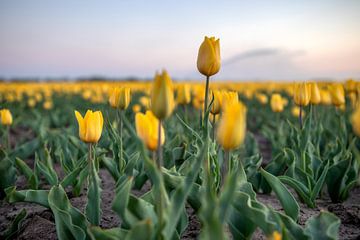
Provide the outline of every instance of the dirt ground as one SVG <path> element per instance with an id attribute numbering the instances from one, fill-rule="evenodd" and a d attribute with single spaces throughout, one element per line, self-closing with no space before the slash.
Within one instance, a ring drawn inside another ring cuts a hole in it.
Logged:
<path id="1" fill-rule="evenodd" d="M 24 208 L 27 210 L 27 217 L 23 223 L 20 231 L 15 239 L 37 240 L 57 239 L 53 215 L 51 211 L 35 204 L 27 203 L 21 203 L 9 204 L 5 201 L 1 199 L 0 206 L 0 237 L 7 228 L 16 215 Z M 346 202 L 334 204 L 327 198 L 322 199 L 317 201 L 317 208 L 310 209 L 301 203 L 300 219 L 299 223 L 303 225 L 309 217 L 316 215 L 322 210 L 327 210 L 337 215 L 341 220 L 341 224 L 339 233 L 340 239 L 360 239 L 360 188 L 358 185 L 351 193 L 351 195 Z M 102 211 L 101 228 L 110 228 L 119 226 L 120 220 L 116 213 L 111 210 L 115 189 L 115 182 L 106 170 L 101 169 L 99 174 L 102 181 Z M 196 239 L 199 234 L 201 225 L 196 215 L 192 209 L 188 206 L 187 210 L 189 218 L 189 225 L 185 233 L 183 234 L 182 239 Z M 257 194 L 257 199 L 263 203 L 268 205 L 277 210 L 282 210 L 280 203 L 274 195 Z M 86 202 L 86 194 L 78 197 L 69 196 L 71 203 L 76 207 L 83 210 Z M 266 154 L 266 158 L 270 157 L 269 151 L 268 147 L 264 146 L 264 139 L 257 139 L 263 154 Z M 24 177 L 20 176 L 17 181 L 16 185 L 19 190 L 26 188 L 26 183 Z M 134 190 L 133 193 L 138 196 L 148 191 L 150 187 L 150 183 L 146 183 L 141 191 Z M 253 239 L 266 239 L 259 229 L 254 235 Z M 59 166 L 55 165 L 56 171 L 60 170 Z M 32 160 L 27 163 L 32 167 Z M 44 190 L 50 186 L 42 186 Z"/>

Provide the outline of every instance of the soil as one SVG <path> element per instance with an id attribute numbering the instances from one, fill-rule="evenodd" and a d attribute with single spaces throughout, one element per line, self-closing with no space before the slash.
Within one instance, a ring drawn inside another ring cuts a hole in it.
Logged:
<path id="1" fill-rule="evenodd" d="M 26 209 L 28 214 L 19 231 L 15 239 L 34 240 L 39 239 L 57 239 L 53 215 L 50 210 L 35 204 L 27 203 L 20 203 L 10 204 L 3 200 L 0 201 L 0 236 L 2 235 L 16 215 L 24 208 Z M 312 216 L 316 215 L 322 210 L 327 210 L 337 215 L 341 220 L 341 224 L 339 232 L 340 239 L 360 239 L 360 186 L 354 188 L 348 200 L 343 203 L 332 203 L 326 196 L 322 199 L 317 201 L 317 208 L 311 209 L 300 203 L 301 207 L 299 222 L 302 226 Z M 102 205 L 101 203 L 102 211 L 101 228 L 111 228 L 119 226 L 120 220 L 116 213 L 111 210 L 115 189 L 115 182 L 107 170 L 100 169 L 99 174 L 102 181 Z M 189 218 L 189 225 L 181 239 L 197 239 L 201 226 L 199 219 L 191 208 L 187 206 L 187 211 Z M 257 199 L 263 203 L 276 209 L 282 211 L 282 208 L 277 198 L 273 195 L 257 194 Z M 86 201 L 86 195 L 83 194 L 78 197 L 74 197 L 69 194 L 70 202 L 76 207 L 83 211 Z M 26 182 L 23 176 L 20 176 L 16 182 L 17 189 L 26 189 Z M 147 182 L 141 190 L 134 190 L 133 194 L 139 196 L 146 192 L 150 189 L 150 184 Z M 254 235 L 253 239 L 265 239 L 265 237 L 259 229 Z M 268 147 L 262 147 L 261 150 L 265 151 L 269 157 Z M 55 169 L 61 174 L 60 165 L 55 165 Z M 32 160 L 26 161 L 31 168 L 33 165 Z M 50 188 L 45 185 L 42 189 Z M 260 142 L 265 141 L 261 138 Z"/>

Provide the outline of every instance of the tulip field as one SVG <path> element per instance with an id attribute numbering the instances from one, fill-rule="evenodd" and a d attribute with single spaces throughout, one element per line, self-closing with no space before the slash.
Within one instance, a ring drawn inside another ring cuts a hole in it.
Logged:
<path id="1" fill-rule="evenodd" d="M 85 81 L 63 82 L 0 82 L 1 119 L 0 132 L 0 197 L 0 239 L 9 239 L 181 239 L 359 239 L 360 235 L 360 107 L 359 103 L 360 83 L 353 79 L 340 82 L 247 82 L 213 81 L 211 77 L 219 71 L 220 65 L 218 39 L 206 38 L 199 51 L 197 69 L 205 76 L 195 81 L 171 81 L 171 73 L 164 70 L 157 73 L 152 81 Z"/>

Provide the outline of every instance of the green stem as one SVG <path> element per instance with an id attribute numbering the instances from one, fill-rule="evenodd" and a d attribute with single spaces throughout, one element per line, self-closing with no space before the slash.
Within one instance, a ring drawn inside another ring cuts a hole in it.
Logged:
<path id="1" fill-rule="evenodd" d="M 300 106 L 300 110 L 299 119 L 300 129 L 301 131 L 303 127 L 303 123 L 302 114 L 303 108 L 301 104 Z"/>
<path id="2" fill-rule="evenodd" d="M 119 167 L 119 172 L 122 173 L 123 169 L 123 119 L 122 119 L 123 117 L 122 110 L 119 110 L 119 126 L 120 142 L 120 155 L 118 167 Z"/>
<path id="3" fill-rule="evenodd" d="M 6 132 L 7 130 L 7 148 L 9 152 L 11 150 L 10 137 L 10 125 L 8 125 L 7 128 Z"/>
<path id="4" fill-rule="evenodd" d="M 212 141 L 215 142 L 215 125 L 216 117 L 215 119 L 216 115 L 213 115 L 212 128 Z"/>
<path id="5" fill-rule="evenodd" d="M 227 150 L 225 150 L 224 153 L 224 159 L 221 170 L 221 186 L 223 187 L 225 183 L 225 178 L 229 171 L 230 157 L 230 152 Z"/>
<path id="6" fill-rule="evenodd" d="M 209 86 L 209 81 L 210 77 L 208 76 L 207 75 L 206 80 L 205 92 L 204 107 L 204 124 L 206 129 L 208 125 L 207 121 L 208 123 L 208 115 L 206 114 L 208 106 L 208 102 Z"/>
<path id="7" fill-rule="evenodd" d="M 159 232 L 159 236 L 160 240 L 162 238 L 163 220 L 163 200 L 162 191 L 160 190 L 157 201 L 157 212 L 158 218 Z M 162 120 L 159 120 L 158 131 L 158 145 L 157 152 L 157 168 L 158 166 L 161 182 L 162 180 L 162 169 L 161 171 L 162 165 L 162 156 L 161 137 L 161 132 Z"/>

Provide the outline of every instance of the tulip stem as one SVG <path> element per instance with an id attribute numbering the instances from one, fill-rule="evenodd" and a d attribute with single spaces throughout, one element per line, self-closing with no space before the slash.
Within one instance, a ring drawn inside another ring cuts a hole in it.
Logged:
<path id="1" fill-rule="evenodd" d="M 303 126 L 302 114 L 303 108 L 301 104 L 300 106 L 299 121 L 300 126 L 300 130 L 302 130 Z"/>
<path id="2" fill-rule="evenodd" d="M 228 173 L 229 169 L 230 159 L 230 154 L 229 150 L 225 150 L 224 152 L 224 156 L 221 170 L 221 186 L 223 187 L 225 183 L 225 178 Z"/>
<path id="3" fill-rule="evenodd" d="M 6 132 L 7 130 L 7 148 L 9 152 L 11 150 L 10 137 L 10 127 L 8 124 L 7 128 Z"/>
<path id="4" fill-rule="evenodd" d="M 216 119 L 215 116 L 217 116 L 213 114 L 212 129 L 212 139 L 215 143 L 215 123 Z"/>
<path id="5" fill-rule="evenodd" d="M 157 165 L 160 171 L 161 171 L 162 163 L 162 155 L 161 140 L 162 142 L 161 136 L 161 132 L 162 120 L 159 120 L 158 131 L 158 142 L 157 147 L 158 145 L 157 152 Z"/>
<path id="6" fill-rule="evenodd" d="M 205 92 L 204 107 L 204 124 L 206 128 L 208 125 L 206 121 L 209 119 L 206 119 L 206 114 L 208 105 L 208 101 L 209 87 L 209 81 L 210 77 L 208 76 L 207 75 L 206 80 Z"/>
<path id="7" fill-rule="evenodd" d="M 123 111 L 119 110 L 119 126 L 120 142 L 120 149 L 119 166 L 118 164 L 119 169 L 119 173 L 122 173 L 123 167 L 123 125 L 122 112 Z"/>

